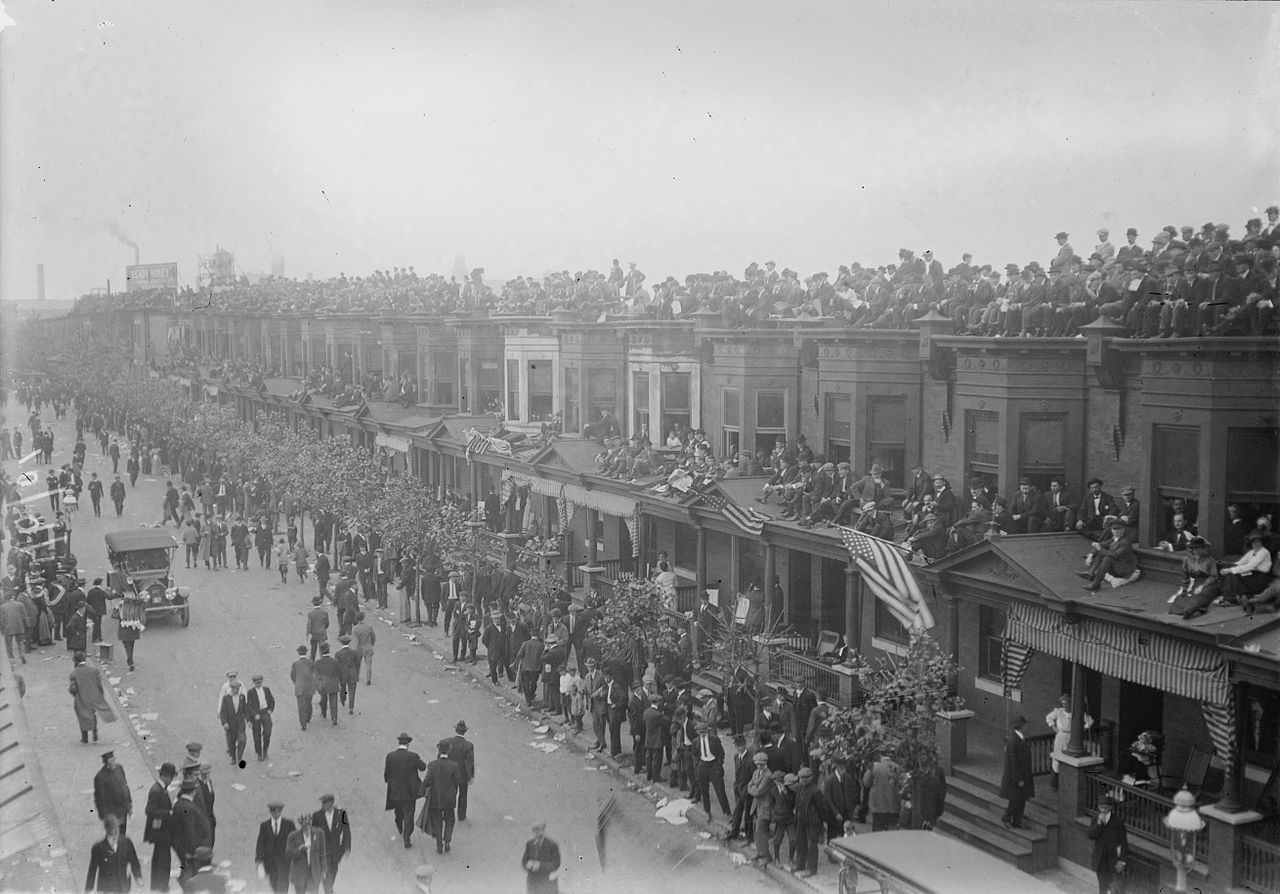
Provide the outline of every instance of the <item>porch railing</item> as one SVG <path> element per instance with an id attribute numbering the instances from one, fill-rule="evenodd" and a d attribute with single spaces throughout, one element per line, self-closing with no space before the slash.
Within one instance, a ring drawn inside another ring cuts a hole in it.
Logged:
<path id="1" fill-rule="evenodd" d="M 619 558 L 597 559 L 596 566 L 604 570 L 598 573 L 598 578 L 606 578 L 611 581 L 618 579 L 622 573 L 622 566 L 623 560 Z M 584 564 L 578 564 L 573 567 L 573 585 L 576 589 L 586 585 L 588 575 L 582 571 Z"/>
<path id="2" fill-rule="evenodd" d="M 1242 837 L 1242 843 L 1239 882 L 1247 889 L 1268 894 L 1280 890 L 1280 817 L 1252 825 Z"/>
<path id="3" fill-rule="evenodd" d="M 1100 773 L 1088 773 L 1085 778 L 1085 811 L 1091 816 L 1097 814 L 1097 804 L 1102 797 L 1110 795 L 1119 803 L 1118 809 L 1130 833 L 1163 847 L 1168 846 L 1169 834 L 1164 825 L 1164 820 L 1174 806 L 1173 800 L 1140 787 L 1127 785 L 1119 780 Z M 1209 833 L 1210 829 L 1208 825 L 1196 838 L 1195 860 L 1203 862 L 1207 859 Z"/>
<path id="4" fill-rule="evenodd" d="M 1052 773 L 1052 757 L 1054 733 L 1046 733 L 1039 735 L 1029 736 L 1025 739 L 1031 750 L 1033 775 L 1040 775 Z M 1084 746 L 1089 755 L 1102 758 L 1109 764 L 1109 758 L 1113 729 L 1111 723 L 1097 724 L 1091 729 L 1085 731 Z"/>
<path id="5" fill-rule="evenodd" d="M 840 677 L 828 664 L 786 649 L 777 649 L 770 661 L 770 682 L 784 682 L 791 686 L 803 685 L 813 689 L 824 700 L 847 707 L 842 704 L 840 689 Z"/>

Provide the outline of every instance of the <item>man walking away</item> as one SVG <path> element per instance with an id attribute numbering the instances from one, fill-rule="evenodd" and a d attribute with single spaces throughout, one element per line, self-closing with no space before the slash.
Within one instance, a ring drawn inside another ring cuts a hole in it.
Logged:
<path id="1" fill-rule="evenodd" d="M 428 767 L 417 753 L 408 749 L 413 737 L 403 732 L 397 737 L 398 747 L 386 756 L 384 764 L 384 781 L 387 785 L 385 810 L 393 810 L 397 832 L 401 835 L 405 849 L 411 848 L 411 838 L 414 825 L 416 800 L 420 796 L 422 785 L 419 774 Z"/>

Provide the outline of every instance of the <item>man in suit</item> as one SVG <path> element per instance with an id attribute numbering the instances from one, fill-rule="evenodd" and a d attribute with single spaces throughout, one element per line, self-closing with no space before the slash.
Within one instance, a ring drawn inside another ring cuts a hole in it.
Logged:
<path id="1" fill-rule="evenodd" d="M 748 751 L 746 737 L 740 734 L 734 737 L 733 779 L 734 807 L 729 830 L 722 839 L 727 841 L 734 840 L 740 836 L 749 841 L 753 838 L 753 820 L 751 808 L 751 797 L 747 790 L 754 770 L 754 752 Z"/>
<path id="2" fill-rule="evenodd" d="M 174 802 L 171 820 L 171 836 L 173 850 L 177 856 L 181 867 L 180 883 L 196 871 L 192 863 L 193 854 L 198 847 L 212 846 L 213 834 L 206 813 L 195 800 L 198 785 L 195 778 L 187 778 L 182 782 L 178 799 Z"/>
<path id="3" fill-rule="evenodd" d="M 753 815 L 755 855 L 752 863 L 767 864 L 772 861 L 773 853 L 771 848 L 773 807 L 777 791 L 777 781 L 783 780 L 784 774 L 780 771 L 771 771 L 768 766 L 768 757 L 760 750 L 753 754 L 754 769 L 747 791 L 751 798 L 751 810 Z"/>
<path id="4" fill-rule="evenodd" d="M 832 809 L 833 815 L 829 821 L 827 830 L 828 840 L 832 840 L 844 834 L 844 822 L 853 822 L 860 800 L 861 788 L 855 774 L 851 773 L 844 761 L 826 761 L 822 764 L 823 778 L 820 784 L 825 798 Z"/>
<path id="5" fill-rule="evenodd" d="M 1088 831 L 1088 837 L 1092 842 L 1091 867 L 1097 875 L 1099 894 L 1108 894 L 1116 877 L 1128 855 L 1127 832 L 1123 821 L 1116 812 L 1117 802 L 1112 796 L 1104 796 L 1099 801 L 1097 814 Z"/>
<path id="6" fill-rule="evenodd" d="M 397 831 L 401 834 L 405 849 L 410 848 L 414 820 L 416 799 L 421 795 L 422 782 L 419 774 L 426 769 L 426 764 L 417 753 L 408 749 L 413 737 L 403 732 L 397 737 L 398 747 L 386 755 L 384 766 L 384 778 L 387 788 L 385 810 L 393 810 Z"/>
<path id="7" fill-rule="evenodd" d="M 324 847 L 327 858 L 327 869 L 323 883 L 323 890 L 328 894 L 333 894 L 335 880 L 341 860 L 351 851 L 352 841 L 349 821 L 346 811 L 335 807 L 335 798 L 331 793 L 320 797 L 321 809 L 312 814 L 311 823 L 312 827 L 320 832 L 320 837 L 324 838 Z"/>
<path id="8" fill-rule="evenodd" d="M 1140 501 L 1135 497 L 1136 490 L 1133 485 L 1127 485 L 1121 489 L 1121 498 L 1119 502 L 1117 516 L 1126 525 L 1126 533 L 1131 544 L 1136 546 L 1139 540 L 1140 510 Z"/>
<path id="9" fill-rule="evenodd" d="M 287 894 L 289 886 L 289 874 L 290 862 L 287 856 L 287 844 L 290 836 L 296 828 L 292 820 L 282 817 L 284 804 L 279 801 L 273 801 L 268 804 L 269 818 L 260 824 L 255 850 L 255 861 L 257 865 L 259 879 L 266 878 L 274 894 Z"/>
<path id="10" fill-rule="evenodd" d="M 606 744 L 608 705 L 605 689 L 607 681 L 604 674 L 599 670 L 597 659 L 593 657 L 586 660 L 587 669 L 583 679 L 583 689 L 589 700 L 595 743 L 594 750 L 599 753 L 605 749 Z"/>
<path id="11" fill-rule="evenodd" d="M 334 655 L 339 671 L 339 702 L 347 706 L 349 714 L 354 714 L 354 705 L 358 690 L 360 666 L 361 659 L 359 653 L 351 646 L 352 638 L 348 632 L 339 636 L 340 647 Z"/>
<path id="12" fill-rule="evenodd" d="M 789 732 L 779 722 L 772 731 L 774 745 L 782 760 L 784 772 L 789 773 L 796 773 L 804 762 L 804 755 L 803 750 L 797 738 Z"/>
<path id="13" fill-rule="evenodd" d="M 259 761 L 267 760 L 273 725 L 272 719 L 275 706 L 275 701 L 270 689 L 263 685 L 264 676 L 256 673 L 252 678 L 253 685 L 246 697 L 246 708 L 255 746 L 255 753 Z"/>
<path id="14" fill-rule="evenodd" d="M 732 815 L 724 783 L 724 749 L 719 737 L 705 721 L 699 721 L 694 724 L 695 736 L 691 749 L 691 755 L 694 766 L 694 791 L 700 795 L 703 809 L 710 818 L 711 790 L 714 789 L 719 806 L 727 818 Z"/>
<path id="15" fill-rule="evenodd" d="M 1013 529 L 1008 533 L 1023 534 L 1039 533 L 1046 524 L 1046 512 L 1042 496 L 1034 486 L 1029 478 L 1024 477 L 1019 480 L 1018 489 L 1009 504 L 1009 512 L 1013 522 Z"/>
<path id="16" fill-rule="evenodd" d="M 1096 476 L 1087 480 L 1088 491 L 1082 500 L 1077 513 L 1076 530 L 1095 541 L 1105 534 L 1105 518 L 1118 515 L 1118 509 L 1114 499 L 1103 490 L 1104 481 Z"/>
<path id="17" fill-rule="evenodd" d="M 644 711 L 642 717 L 646 758 L 647 779 L 651 782 L 659 781 L 662 773 L 664 750 L 664 731 L 667 726 L 667 720 L 662 708 L 662 702 L 659 696 L 653 695 L 648 706 Z"/>
<path id="18" fill-rule="evenodd" d="M 319 891 L 328 872 L 329 862 L 323 833 L 312 825 L 312 816 L 305 813 L 300 815 L 294 831 L 290 833 L 286 841 L 285 851 L 288 864 L 288 880 L 294 891 L 302 894 Z"/>
<path id="19" fill-rule="evenodd" d="M 312 598 L 313 607 L 308 613 L 306 619 L 306 634 L 310 642 L 310 659 L 315 662 L 320 644 L 326 641 L 328 636 L 329 618 L 327 612 L 321 604 L 322 600 L 320 595 Z"/>
<path id="20" fill-rule="evenodd" d="M 210 831 L 209 845 L 211 848 L 216 840 L 215 794 L 211 782 L 212 765 L 205 763 L 200 763 L 196 775 L 196 788 L 194 802 L 203 811 L 208 823 Z"/>
<path id="21" fill-rule="evenodd" d="M 999 795 L 1008 800 L 1008 806 L 1001 819 L 1002 824 L 1007 828 L 1020 828 L 1026 803 L 1035 794 L 1030 746 L 1026 742 L 1022 731 L 1028 721 L 1020 714 L 1012 721 L 1010 734 L 1006 744 L 1004 765 Z"/>
<path id="22" fill-rule="evenodd" d="M 520 863 L 527 873 L 526 888 L 528 894 L 558 894 L 558 882 L 550 876 L 559 869 L 561 861 L 560 851 L 557 842 L 545 836 L 545 824 L 540 822 L 532 827 L 533 838 L 526 843 Z"/>
<path id="23" fill-rule="evenodd" d="M 172 847 L 172 837 L 171 820 L 174 807 L 167 789 L 178 773 L 173 763 L 165 762 L 159 769 L 159 780 L 152 785 L 148 793 L 145 815 L 144 843 L 152 843 L 153 849 L 150 867 L 150 891 L 167 892 L 169 888 Z"/>
<path id="24" fill-rule="evenodd" d="M 246 699 L 242 691 L 242 685 L 237 679 L 230 682 L 230 692 L 222 697 L 219 713 L 219 718 L 226 737 L 227 751 L 233 766 L 240 767 L 247 739 L 246 732 L 248 716 Z"/>
<path id="25" fill-rule="evenodd" d="M 130 873 L 135 881 L 142 883 L 141 867 L 133 844 L 123 832 L 116 817 L 108 813 L 103 819 L 105 838 L 94 844 L 91 849 L 89 868 L 84 887 L 86 892 L 126 892 L 130 890 Z"/>
<path id="26" fill-rule="evenodd" d="M 316 684 L 313 659 L 308 658 L 306 646 L 297 646 L 297 657 L 291 666 L 290 677 L 294 685 L 295 695 L 301 729 L 305 731 L 312 717 Z"/>
<path id="27" fill-rule="evenodd" d="M 504 615 L 499 611 L 493 611 L 482 635 L 482 641 L 485 646 L 489 669 L 489 678 L 494 685 L 499 685 L 501 673 L 506 673 L 509 680 L 512 676 L 511 669 L 510 642 L 511 630 Z"/>
<path id="28" fill-rule="evenodd" d="M 793 726 L 790 731 L 798 743 L 802 743 L 806 737 L 810 716 L 818 704 L 818 697 L 816 691 L 806 685 L 799 685 L 796 690 Z"/>
<path id="29" fill-rule="evenodd" d="M 355 616 L 359 609 L 359 594 L 356 581 L 352 575 L 350 568 L 345 568 L 335 587 L 334 602 L 338 617 L 340 635 L 349 633 L 354 626 Z"/>
<path id="30" fill-rule="evenodd" d="M 100 821 L 109 815 L 115 816 L 119 824 L 119 833 L 122 838 L 126 835 L 127 819 L 132 809 L 132 796 L 123 768 L 116 763 L 114 751 L 108 751 L 102 754 L 103 765 L 94 777 L 94 799 L 95 807 Z"/>
<path id="31" fill-rule="evenodd" d="M 437 854 L 450 851 L 456 813 L 455 808 L 462 776 L 459 766 L 448 758 L 449 750 L 447 743 L 443 741 L 437 747 L 437 759 L 428 764 L 423 785 L 426 801 L 418 824 L 419 828 L 429 832 L 435 838 Z"/>
<path id="32" fill-rule="evenodd" d="M 1074 530 L 1076 523 L 1074 503 L 1070 494 L 1066 489 L 1064 481 L 1059 477 L 1052 477 L 1049 484 L 1049 490 L 1045 493 L 1043 498 L 1045 517 L 1043 530 L 1053 532 Z"/>
<path id="33" fill-rule="evenodd" d="M 439 745 L 446 750 L 448 758 L 458 766 L 460 773 L 457 803 L 457 820 L 462 821 L 467 820 L 468 800 L 468 789 L 475 776 L 474 745 L 464 737 L 468 728 L 465 721 L 459 721 L 455 726 L 455 736 L 440 741 Z"/>
<path id="34" fill-rule="evenodd" d="M 334 657 L 330 655 L 328 642 L 321 642 L 319 649 L 319 658 L 315 661 L 314 669 L 316 688 L 320 698 L 320 710 L 322 718 L 331 717 L 332 725 L 337 725 L 338 696 L 341 676 L 340 668 Z"/>
<path id="35" fill-rule="evenodd" d="M 1137 568 L 1137 559 L 1124 522 L 1116 517 L 1107 521 L 1108 534 L 1105 539 L 1093 544 L 1090 556 L 1090 570 L 1076 573 L 1088 581 L 1082 588 L 1089 591 L 1097 591 L 1108 575 L 1118 578 L 1129 578 Z"/>

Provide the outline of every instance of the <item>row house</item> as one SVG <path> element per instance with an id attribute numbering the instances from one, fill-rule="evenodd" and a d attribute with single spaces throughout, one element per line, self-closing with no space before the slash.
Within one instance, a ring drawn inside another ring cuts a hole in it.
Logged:
<path id="1" fill-rule="evenodd" d="M 258 405 L 278 405 L 325 436 L 348 436 L 391 455 L 387 468 L 478 501 L 511 478 L 523 495 L 510 537 L 553 538 L 552 558 L 572 586 L 602 588 L 628 574 L 648 574 L 664 554 L 680 577 L 682 609 L 707 590 L 725 604 L 739 596 L 791 631 L 777 663 L 836 702 L 852 697 L 848 673 L 815 654 L 816 643 L 837 634 L 868 658 L 904 655 L 908 633 L 862 584 L 836 529 L 800 529 L 754 501 L 765 479 L 740 477 L 715 482 L 711 500 L 659 493 L 653 479 L 632 483 L 599 475 L 585 426 L 611 412 L 627 436 L 646 434 L 659 448 L 674 425 L 703 430 L 718 455 L 769 452 L 776 441 L 804 434 L 815 452 L 860 472 L 878 463 L 899 488 L 916 465 L 948 477 L 959 496 L 973 479 L 1008 496 L 1025 477 L 1042 489 L 1056 476 L 1078 502 L 1087 477 L 1098 476 L 1113 495 L 1130 483 L 1141 501 L 1139 582 L 1095 596 L 1084 595 L 1076 576 L 1089 542 L 1072 533 L 994 537 L 916 571 L 938 626 L 932 632 L 959 660 L 956 688 L 967 709 L 941 720 L 946 759 L 959 785 L 953 829 L 1031 869 L 1062 857 L 1087 862 L 1086 823 L 1102 794 L 1122 792 L 1138 844 L 1135 861 L 1158 876 L 1170 790 L 1185 781 L 1198 792 L 1209 822 L 1195 869 L 1205 889 L 1266 888 L 1280 856 L 1280 617 L 1217 608 L 1193 622 L 1168 614 L 1167 601 L 1179 581 L 1177 557 L 1153 547 L 1167 534 L 1175 499 L 1210 541 L 1221 546 L 1235 505 L 1253 517 L 1280 510 L 1280 351 L 1270 338 L 1127 340 L 1102 319 L 1071 340 L 956 337 L 951 321 L 930 313 L 909 331 L 845 330 L 792 320 L 753 330 L 726 330 L 713 313 L 675 321 L 622 318 L 586 323 L 563 313 L 547 317 L 364 318 L 353 315 L 302 315 L 246 328 L 240 318 L 201 312 L 158 316 L 132 334 L 155 341 L 160 328 L 201 351 L 252 354 L 241 328 L 282 358 L 339 365 L 350 356 L 353 379 L 368 367 L 418 378 L 418 407 L 371 403 L 361 412 L 329 407 L 322 396 L 291 406 L 298 379 L 269 380 L 264 390 L 240 395 L 247 419 Z M 1026 836 L 1009 836 L 967 803 L 982 805 L 1010 716 L 1032 719 L 1038 771 L 1049 773 L 1049 735 L 1039 726 L 1063 692 L 1098 722 L 1063 766 L 1062 788 Z M 1163 761 L 1151 786 L 1131 786 L 1121 779 L 1129 745 L 1145 729 L 1164 734 Z M 502 430 L 513 439 L 512 456 L 468 455 L 470 432 Z M 748 531 L 720 507 L 727 504 L 762 512 L 767 520 Z M 520 550 L 506 542 L 506 559 L 515 562 Z"/>

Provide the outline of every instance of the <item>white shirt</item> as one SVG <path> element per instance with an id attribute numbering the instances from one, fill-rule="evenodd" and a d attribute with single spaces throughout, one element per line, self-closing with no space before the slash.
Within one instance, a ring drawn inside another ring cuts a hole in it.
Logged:
<path id="1" fill-rule="evenodd" d="M 1252 572 L 1263 573 L 1270 572 L 1272 565 L 1271 553 L 1263 546 L 1258 546 L 1244 554 L 1236 563 L 1221 573 L 1228 574 L 1244 575 Z"/>

